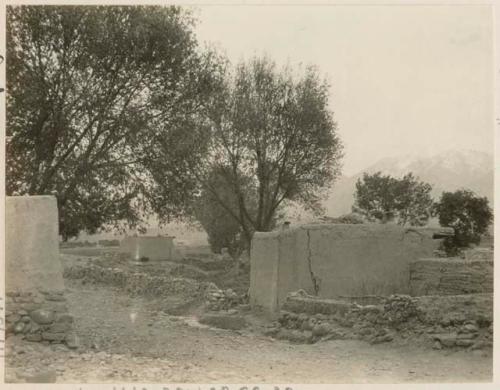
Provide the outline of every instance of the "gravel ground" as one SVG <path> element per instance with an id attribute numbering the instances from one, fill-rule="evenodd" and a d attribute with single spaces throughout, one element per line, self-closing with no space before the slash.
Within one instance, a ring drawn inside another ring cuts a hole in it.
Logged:
<path id="1" fill-rule="evenodd" d="M 33 375 L 40 371 L 56 374 L 57 383 L 122 383 L 126 382 L 161 383 L 371 383 L 428 382 L 483 382 L 492 380 L 492 358 L 489 352 L 441 351 L 429 350 L 413 345 L 400 345 L 393 343 L 374 345 L 354 340 L 333 340 L 312 345 L 295 345 L 262 336 L 259 330 L 259 320 L 254 320 L 251 328 L 238 332 L 211 328 L 198 324 L 195 309 L 183 317 L 171 316 L 161 311 L 179 303 L 175 298 L 160 301 L 142 298 L 131 298 L 119 291 L 110 288 L 82 285 L 74 281 L 66 281 L 68 288 L 67 296 L 81 342 L 79 350 L 70 350 L 63 346 L 28 343 L 12 337 L 7 340 L 6 363 L 6 374 L 9 381 L 38 380 Z"/>

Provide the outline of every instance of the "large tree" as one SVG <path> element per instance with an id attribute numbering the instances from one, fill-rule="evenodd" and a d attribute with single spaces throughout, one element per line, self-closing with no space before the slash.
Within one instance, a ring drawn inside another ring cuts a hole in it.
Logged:
<path id="1" fill-rule="evenodd" d="M 354 196 L 354 200 L 353 211 L 361 213 L 370 220 L 375 220 L 384 223 L 394 221 L 403 226 L 407 224 L 414 226 L 422 226 L 426 224 L 432 214 L 433 202 L 432 198 L 430 194 L 432 187 L 427 183 L 419 181 L 411 172 L 399 179 L 388 175 L 383 175 L 380 171 L 373 174 L 364 173 L 362 178 L 357 181 Z"/>
<path id="2" fill-rule="evenodd" d="M 255 58 L 247 62 L 239 64 L 233 72 L 226 69 L 224 80 L 217 92 L 211 95 L 196 123 L 183 122 L 192 136 L 193 143 L 184 145 L 185 153 L 196 155 L 204 155 L 203 164 L 190 164 L 189 160 L 179 158 L 176 152 L 169 149 L 168 135 L 157 128 L 157 137 L 151 144 L 155 157 L 151 164 L 153 175 L 164 177 L 166 185 L 171 179 L 187 177 L 195 185 L 189 190 L 209 192 L 211 196 L 241 228 L 244 237 L 248 244 L 254 231 L 268 231 L 274 227 L 277 210 L 287 202 L 295 202 L 319 212 L 322 190 L 330 186 L 339 174 L 342 148 L 329 105 L 329 86 L 319 75 L 316 69 L 309 67 L 301 73 L 288 68 L 280 69 L 269 58 Z M 222 187 L 209 180 L 214 167 L 223 167 L 224 174 L 219 176 L 225 182 Z M 170 196 L 169 187 L 158 180 L 156 190 L 159 198 Z M 232 192 L 230 205 L 227 201 L 227 191 Z"/>
<path id="3" fill-rule="evenodd" d="M 174 129 L 178 123 L 189 122 L 212 88 L 213 78 L 218 66 L 211 53 L 201 55 L 192 31 L 194 19 L 180 7 L 21 6 L 7 8 L 7 165 L 6 190 L 9 195 L 56 193 L 60 215 L 60 232 L 65 237 L 77 235 L 80 230 L 94 231 L 106 224 L 125 221 L 132 225 L 139 223 L 150 201 L 148 187 L 153 180 L 141 167 L 149 151 L 140 145 L 147 139 L 152 119 L 163 124 L 164 136 L 172 129 L 168 136 L 174 148 L 183 142 L 184 133 Z M 169 188 L 171 192 L 184 191 L 183 186 Z M 179 207 L 171 202 L 167 205 L 174 210 Z"/>

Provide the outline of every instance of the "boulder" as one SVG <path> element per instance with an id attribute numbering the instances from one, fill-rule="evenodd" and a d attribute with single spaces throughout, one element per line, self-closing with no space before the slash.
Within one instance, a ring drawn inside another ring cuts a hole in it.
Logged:
<path id="1" fill-rule="evenodd" d="M 25 325 L 23 322 L 19 322 L 15 324 L 13 328 L 14 333 L 17 334 L 22 333 L 24 331 Z"/>
<path id="2" fill-rule="evenodd" d="M 443 347 L 447 347 L 449 348 L 455 346 L 457 339 L 457 334 L 455 333 L 447 333 L 443 334 L 440 334 L 434 335 L 434 339 L 439 341 Z"/>
<path id="3" fill-rule="evenodd" d="M 51 311 L 43 309 L 39 309 L 31 312 L 31 316 L 32 320 L 41 325 L 50 324 L 54 321 L 55 316 L 53 311 Z"/>
<path id="4" fill-rule="evenodd" d="M 456 345 L 458 346 L 465 347 L 469 347 L 473 345 L 474 343 L 474 341 L 469 339 L 459 339 L 456 341 Z"/>
<path id="5" fill-rule="evenodd" d="M 463 326 L 462 330 L 465 332 L 477 332 L 478 330 L 477 326 L 476 326 L 472 324 L 467 324 Z"/>
<path id="6" fill-rule="evenodd" d="M 76 349 L 79 347 L 80 343 L 78 336 L 74 333 L 69 333 L 71 334 L 67 334 L 65 339 L 67 347 L 71 349 Z"/>
<path id="7" fill-rule="evenodd" d="M 321 324 L 317 324 L 313 327 L 312 332 L 313 336 L 317 337 L 321 337 L 326 335 L 330 333 L 331 329 L 332 329 L 330 324 L 328 323 L 319 323 Z"/>

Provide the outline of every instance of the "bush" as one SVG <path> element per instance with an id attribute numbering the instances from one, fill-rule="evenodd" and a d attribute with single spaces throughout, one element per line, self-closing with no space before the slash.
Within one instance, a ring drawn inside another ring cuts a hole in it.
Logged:
<path id="1" fill-rule="evenodd" d="M 476 196 L 471 190 L 460 190 L 453 192 L 443 192 L 440 201 L 434 206 L 434 212 L 439 218 L 439 222 L 441 226 L 454 228 L 456 234 L 452 237 L 447 237 L 443 242 L 443 248 L 449 256 L 456 256 L 463 249 L 468 247 L 472 244 L 479 244 L 481 240 L 481 236 L 486 232 L 493 219 L 493 214 L 487 198 Z"/>

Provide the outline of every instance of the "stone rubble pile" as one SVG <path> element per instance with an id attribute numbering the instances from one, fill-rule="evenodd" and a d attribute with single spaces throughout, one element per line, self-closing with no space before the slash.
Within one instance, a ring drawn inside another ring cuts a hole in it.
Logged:
<path id="1" fill-rule="evenodd" d="M 437 297 L 433 296 L 425 296 L 416 298 L 417 307 L 420 314 L 420 323 L 425 324 L 425 331 L 428 340 L 434 340 L 433 347 L 437 349 L 457 347 L 472 349 L 487 349 L 492 347 L 493 335 L 493 299 L 492 294 L 470 294 L 466 295 L 446 296 Z"/>
<path id="2" fill-rule="evenodd" d="M 122 269 L 114 267 L 104 267 L 91 264 L 84 266 L 80 266 L 76 265 L 65 268 L 63 274 L 64 278 L 81 280 L 83 283 L 104 285 L 116 287 L 124 290 L 132 295 L 142 295 L 160 297 L 176 295 L 199 296 L 203 294 L 208 284 L 191 279 L 185 278 L 179 278 L 167 275 L 161 276 L 156 276 L 145 273 Z"/>
<path id="3" fill-rule="evenodd" d="M 304 312 L 296 313 L 292 311 L 283 311 L 278 320 L 266 333 L 278 339 L 286 339 L 298 343 L 314 343 L 321 340 L 338 339 L 361 339 L 374 344 L 391 341 L 393 337 L 392 333 L 388 326 L 389 321 L 380 314 L 384 311 L 380 307 L 373 305 L 361 306 L 351 303 L 347 303 L 328 299 L 328 304 L 322 305 L 323 311 L 318 313 Z M 288 308 L 295 309 L 297 305 L 288 305 Z"/>
<path id="4" fill-rule="evenodd" d="M 478 349 L 492 348 L 493 342 L 492 334 L 493 330 L 490 324 L 486 329 L 482 328 L 474 321 L 468 321 L 463 324 L 454 326 L 446 326 L 436 327 L 430 330 L 429 336 L 434 340 L 433 349 L 451 348 L 454 347 L 469 348 L 473 350 Z"/>
<path id="5" fill-rule="evenodd" d="M 416 303 L 416 299 L 407 295 L 391 295 L 386 299 L 384 303 L 383 308 L 379 314 L 381 314 L 383 318 L 388 323 L 394 326 L 406 322 L 410 319 L 418 316 L 419 314 Z"/>
<path id="6" fill-rule="evenodd" d="M 214 283 L 210 283 L 205 291 L 206 306 L 208 310 L 216 311 L 229 310 L 234 308 L 242 304 L 246 303 L 247 297 L 238 294 L 231 289 L 222 290 L 218 288 Z"/>
<path id="7" fill-rule="evenodd" d="M 485 349 L 492 347 L 493 328 L 492 323 L 492 297 L 486 295 L 450 297 L 412 297 L 404 295 L 392 295 L 384 299 L 380 305 L 364 305 L 338 300 L 317 298 L 300 294 L 290 294 L 286 301 L 279 318 L 264 332 L 269 336 L 297 343 L 314 343 L 322 340 L 335 339 L 360 339 L 374 344 L 392 341 L 396 338 L 401 339 L 415 339 L 436 349 L 449 348 Z M 445 306 L 449 310 L 442 310 Z"/>

